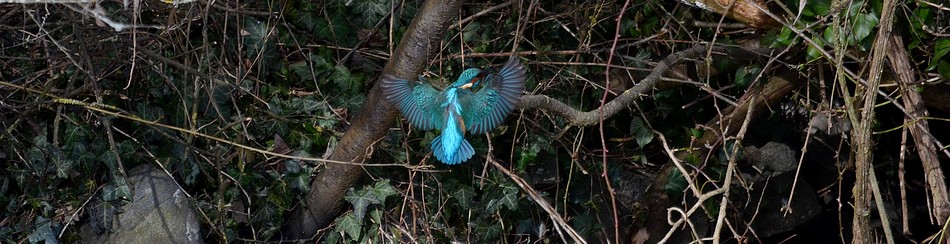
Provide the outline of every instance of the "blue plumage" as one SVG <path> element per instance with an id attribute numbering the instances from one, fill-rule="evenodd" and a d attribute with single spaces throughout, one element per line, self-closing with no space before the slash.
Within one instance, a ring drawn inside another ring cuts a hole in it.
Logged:
<path id="1" fill-rule="evenodd" d="M 516 107 L 524 90 L 525 70 L 517 58 L 512 57 L 497 71 L 485 71 L 473 68 L 464 70 L 459 76 L 457 80 L 441 92 L 435 89 L 430 85 L 416 81 L 412 82 L 386 74 L 380 79 L 382 91 L 389 101 L 396 105 L 411 124 L 417 128 L 424 130 L 438 129 L 442 132 L 430 145 L 435 157 L 444 164 L 455 165 L 471 159 L 475 151 L 463 136 L 468 132 L 478 134 L 486 132 L 501 124 L 506 116 Z M 474 88 L 480 88 L 477 92 Z"/>

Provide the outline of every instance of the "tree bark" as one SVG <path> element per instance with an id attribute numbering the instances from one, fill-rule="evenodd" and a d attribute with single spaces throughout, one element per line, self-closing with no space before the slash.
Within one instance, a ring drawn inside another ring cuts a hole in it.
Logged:
<path id="1" fill-rule="evenodd" d="M 725 15 L 732 19 L 746 24 L 752 27 L 762 29 L 774 29 L 782 26 L 780 24 L 765 13 L 769 8 L 765 1 L 761 0 L 681 0 L 680 2 L 709 11 Z"/>
<path id="2" fill-rule="evenodd" d="M 402 78 L 412 78 L 423 71 L 441 46 L 445 31 L 449 23 L 455 19 L 461 5 L 462 0 L 441 0 L 439 1 L 427 1 L 414 18 L 403 38 L 392 55 L 384 71 Z M 327 164 L 325 169 L 318 173 L 311 185 L 311 189 L 302 202 L 292 213 L 284 226 L 282 238 L 293 239 L 308 239 L 313 237 L 318 230 L 331 224 L 338 214 L 342 206 L 341 200 L 348 188 L 359 179 L 363 172 L 362 167 L 356 165 L 334 164 Z M 378 86 L 374 86 L 370 91 L 358 114 L 330 156 L 331 160 L 360 163 L 366 161 L 371 152 L 375 142 L 380 138 L 385 136 L 398 114 L 382 94 Z"/>
<path id="3" fill-rule="evenodd" d="M 933 213 L 938 225 L 944 225 L 946 220 L 950 215 L 950 200 L 944 176 L 937 153 L 938 146 L 934 140 L 927 119 L 921 119 L 930 116 L 921 95 L 917 90 L 917 81 L 911 63 L 909 59 L 910 55 L 905 48 L 900 34 L 891 36 L 891 44 L 887 54 L 891 67 L 899 83 L 903 102 L 908 114 L 908 119 L 912 122 L 908 128 L 912 136 L 924 170 L 926 183 L 929 187 L 933 206 Z"/>
<path id="4" fill-rule="evenodd" d="M 873 198 L 872 190 L 878 184 L 870 174 L 875 174 L 873 169 L 874 147 L 872 128 L 875 116 L 875 106 L 884 65 L 884 58 L 890 42 L 895 4 L 895 0 L 885 0 L 883 5 L 881 19 L 874 45 L 872 49 L 869 75 L 864 95 L 860 119 L 860 123 L 855 125 L 852 132 L 855 158 L 855 184 L 853 188 L 854 206 L 854 217 L 852 225 L 853 243 L 870 243 L 877 242 L 871 230 L 870 219 L 871 210 L 870 205 Z M 885 233 L 888 237 L 888 243 L 894 243 L 887 222 L 882 222 Z M 888 220 L 882 217 L 882 221 Z"/>

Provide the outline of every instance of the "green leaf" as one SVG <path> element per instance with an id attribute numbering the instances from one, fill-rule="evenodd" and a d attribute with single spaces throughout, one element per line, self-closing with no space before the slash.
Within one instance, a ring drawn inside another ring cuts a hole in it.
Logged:
<path id="1" fill-rule="evenodd" d="M 804 9 L 802 15 L 810 17 L 818 17 L 827 15 L 830 11 L 831 5 L 831 0 L 811 0 L 813 1 L 808 1 Z"/>
<path id="2" fill-rule="evenodd" d="M 379 209 L 372 209 L 374 210 L 370 211 L 370 216 L 373 222 L 376 223 L 381 223 L 381 220 L 383 215 L 383 211 Z"/>
<path id="3" fill-rule="evenodd" d="M 945 60 L 940 60 L 938 65 L 937 68 L 938 73 L 945 78 L 950 78 L 950 62 L 949 62 Z"/>
<path id="4" fill-rule="evenodd" d="M 295 11 L 296 15 L 295 14 L 296 18 L 293 18 L 295 24 L 302 26 L 309 31 L 312 32 L 315 30 L 318 24 L 326 24 L 324 23 L 317 23 L 320 19 L 313 13 L 309 11 Z"/>
<path id="5" fill-rule="evenodd" d="M 251 18 L 246 18 L 244 23 L 243 30 L 243 34 L 245 34 L 244 43 L 247 47 L 246 56 L 251 57 L 255 57 L 260 50 L 264 49 L 269 32 L 269 27 L 263 22 L 259 20 Z"/>
<path id="6" fill-rule="evenodd" d="M 287 107 L 294 112 L 291 114 L 298 114 L 309 115 L 318 114 L 315 112 L 322 111 L 328 111 L 328 107 L 326 105 L 323 101 L 319 101 L 315 96 L 307 96 L 309 97 L 297 98 L 292 98 L 289 103 Z"/>
<path id="7" fill-rule="evenodd" d="M 99 205 L 94 206 L 94 210 L 88 211 L 90 224 L 99 231 L 111 231 L 113 228 L 115 213 L 119 210 L 113 203 L 105 201 L 99 201 Z"/>
<path id="8" fill-rule="evenodd" d="M 290 64 L 291 69 L 301 80 L 305 81 L 309 81 L 313 80 L 318 77 L 314 75 L 319 75 L 331 69 L 332 65 L 326 61 L 326 59 L 321 56 L 313 54 L 309 54 L 307 57 L 307 60 L 297 62 Z"/>
<path id="9" fill-rule="evenodd" d="M 703 130 L 702 130 L 695 128 L 690 128 L 689 131 L 692 137 L 697 138 L 701 138 L 703 135 Z"/>
<path id="10" fill-rule="evenodd" d="M 630 134 L 634 136 L 639 146 L 643 148 L 648 144 L 654 139 L 654 134 L 652 129 L 648 127 L 641 117 L 636 117 L 631 120 L 630 130 Z"/>
<path id="11" fill-rule="evenodd" d="M 288 174 L 298 174 L 301 170 L 301 168 L 298 161 L 292 160 L 284 160 L 284 166 L 287 171 Z"/>
<path id="12" fill-rule="evenodd" d="M 939 63 L 948 52 L 950 52 L 950 38 L 941 38 L 935 41 L 934 49 L 935 47 L 934 55 L 929 64 L 927 70 L 932 71 Z"/>
<path id="13" fill-rule="evenodd" d="M 599 228 L 599 222 L 590 214 L 580 214 L 570 220 L 570 224 L 576 228 L 583 235 L 587 234 L 592 233 Z"/>
<path id="14" fill-rule="evenodd" d="M 736 77 L 734 83 L 741 87 L 746 87 L 752 83 L 759 75 L 762 69 L 761 67 L 757 66 L 746 66 L 736 70 Z"/>
<path id="15" fill-rule="evenodd" d="M 856 16 L 861 13 L 864 9 L 865 4 L 864 0 L 854 0 L 850 1 L 850 7 L 846 10 L 850 10 L 848 12 L 848 16 L 852 17 L 852 18 Z"/>
<path id="16" fill-rule="evenodd" d="M 813 61 L 817 59 L 822 58 L 822 55 L 818 48 L 823 48 L 825 45 L 824 40 L 819 38 L 817 39 L 811 39 L 815 41 L 815 46 L 811 45 L 807 45 L 806 52 L 808 62 Z"/>
<path id="17" fill-rule="evenodd" d="M 782 28 L 780 32 L 774 39 L 769 46 L 772 48 L 785 47 L 789 46 L 794 40 L 797 37 L 791 29 L 791 28 L 787 26 Z"/>
<path id="18" fill-rule="evenodd" d="M 871 32 L 878 24 L 879 20 L 875 13 L 869 13 L 867 14 L 858 14 L 854 19 L 852 34 L 850 35 L 852 43 L 848 44 L 854 44 L 859 43 L 871 34 Z"/>
<path id="19" fill-rule="evenodd" d="M 488 211 L 493 212 L 498 210 L 502 207 L 506 207 L 510 210 L 514 210 L 517 208 L 518 198 L 518 188 L 513 186 L 506 185 L 503 189 L 502 193 L 499 198 L 493 199 L 489 201 L 487 208 Z"/>
<path id="20" fill-rule="evenodd" d="M 828 27 L 824 29 L 822 37 L 823 39 L 826 43 L 837 43 L 839 38 L 837 34 L 837 30 L 838 30 L 837 26 L 828 26 Z"/>
<path id="21" fill-rule="evenodd" d="M 44 242 L 48 244 L 53 244 L 58 243 L 58 239 L 56 237 L 56 233 L 52 230 L 51 225 L 52 221 L 41 216 L 37 216 L 35 223 L 36 228 L 32 230 L 34 231 L 27 237 L 31 243 L 35 243 Z"/>
<path id="22" fill-rule="evenodd" d="M 290 184 L 291 188 L 298 190 L 302 192 L 308 192 L 310 188 L 309 187 L 310 175 L 309 171 L 305 170 L 304 173 L 294 175 L 291 179 L 291 180 Z"/>
<path id="23" fill-rule="evenodd" d="M 336 231 L 344 233 L 352 239 L 350 240 L 360 240 L 362 229 L 361 231 L 362 223 L 362 218 L 358 218 L 353 215 L 355 214 L 347 214 L 337 219 Z"/>
<path id="24" fill-rule="evenodd" d="M 459 185 L 451 192 L 452 196 L 456 198 L 458 202 L 459 207 L 464 208 L 470 208 L 475 207 L 475 201 L 474 201 L 476 194 L 474 190 L 471 186 L 463 185 Z"/>
<path id="25" fill-rule="evenodd" d="M 706 212 L 708 217 L 712 218 L 716 218 L 718 215 L 720 209 L 720 205 L 719 202 L 721 199 L 714 198 L 710 198 L 703 202 L 704 210 L 705 208 Z"/>
<path id="26" fill-rule="evenodd" d="M 391 196 L 396 195 L 399 193 L 390 183 L 389 179 L 385 179 L 380 181 L 376 182 L 372 189 L 372 194 L 378 198 L 378 203 L 384 203 L 387 198 Z"/>
<path id="27" fill-rule="evenodd" d="M 669 173 L 667 184 L 664 188 L 664 190 L 668 195 L 673 196 L 677 196 L 681 194 L 685 190 L 687 186 L 687 181 L 678 170 L 674 170 Z"/>
<path id="28" fill-rule="evenodd" d="M 331 78 L 339 89 L 344 91 L 348 91 L 353 88 L 353 81 L 351 78 L 352 74 L 350 73 L 349 69 L 342 65 L 338 65 L 334 67 L 334 72 Z"/>
<path id="29" fill-rule="evenodd" d="M 64 179 L 69 178 L 69 174 L 72 170 L 73 166 L 75 165 L 75 161 L 71 157 L 67 157 L 63 151 L 60 148 L 53 146 L 49 152 L 50 161 L 51 160 L 55 167 L 56 176 Z"/>
<path id="30" fill-rule="evenodd" d="M 537 161 L 538 153 L 540 152 L 540 148 L 537 144 L 532 142 L 529 146 L 520 148 L 519 152 L 519 156 L 517 159 L 516 168 L 518 172 L 521 172 L 528 167 L 527 166 L 532 164 Z"/>
<path id="31" fill-rule="evenodd" d="M 382 1 L 362 0 L 360 1 L 348 1 L 347 6 L 350 6 L 352 8 L 352 12 L 361 14 L 363 16 L 361 18 L 357 18 L 361 23 L 362 26 L 367 27 L 374 25 L 378 21 L 387 14 L 390 10 L 390 1 Z"/>
<path id="32" fill-rule="evenodd" d="M 348 192 L 344 197 L 344 199 L 351 203 L 353 206 L 355 216 L 362 220 L 365 215 L 367 208 L 372 204 L 377 204 L 381 203 L 380 199 L 370 190 L 364 187 L 363 190 L 355 191 L 351 188 Z"/>
<path id="33" fill-rule="evenodd" d="M 503 198 L 502 199 L 502 203 L 506 206 L 507 206 L 509 210 L 513 210 L 517 209 L 518 198 L 519 194 L 519 188 L 512 186 L 506 186 L 504 192 L 505 193 Z"/>

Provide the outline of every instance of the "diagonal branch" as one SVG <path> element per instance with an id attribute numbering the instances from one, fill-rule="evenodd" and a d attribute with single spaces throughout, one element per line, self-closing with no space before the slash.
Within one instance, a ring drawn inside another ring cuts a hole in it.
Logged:
<path id="1" fill-rule="evenodd" d="M 347 189 L 360 178 L 364 168 L 355 165 L 327 164 L 325 169 L 316 175 L 311 184 L 311 190 L 300 205 L 289 216 L 289 220 L 285 223 L 283 238 L 300 239 L 308 239 L 315 235 L 317 231 L 329 225 L 336 217 L 343 205 L 341 200 Z M 458 0 L 447 0 L 443 1 L 428 1 L 420 8 L 384 70 L 385 73 L 394 74 L 398 77 L 412 77 L 420 73 L 437 52 L 447 27 L 459 11 L 462 1 Z M 369 93 L 359 113 L 330 156 L 330 160 L 353 162 L 362 162 L 366 160 L 375 142 L 387 133 L 390 125 L 395 121 L 396 115 L 394 108 L 385 99 L 378 87 L 374 87 Z"/>

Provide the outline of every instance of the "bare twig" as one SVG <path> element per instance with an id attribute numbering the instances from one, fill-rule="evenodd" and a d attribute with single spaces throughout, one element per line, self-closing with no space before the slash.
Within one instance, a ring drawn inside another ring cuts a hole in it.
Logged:
<path id="1" fill-rule="evenodd" d="M 607 147 L 604 132 L 604 124 L 605 114 L 604 110 L 608 93 L 609 92 L 604 92 L 601 99 L 601 103 L 599 123 L 598 122 L 601 146 L 602 172 L 601 176 L 604 180 L 610 197 L 613 217 L 613 225 L 614 229 L 613 233 L 614 237 L 614 243 L 620 243 L 619 220 L 615 194 L 608 174 L 607 159 L 608 148 Z M 616 25 L 615 34 L 607 60 L 607 64 L 611 64 L 613 59 L 618 40 L 620 36 L 621 22 L 625 12 L 631 1 L 626 0 L 616 20 L 617 24 Z M 607 66 L 605 72 L 605 86 L 604 91 L 610 91 L 610 73 L 610 66 Z"/>
<path id="2" fill-rule="evenodd" d="M 527 193 L 529 197 L 541 207 L 548 215 L 558 228 L 568 233 L 568 234 L 575 243 L 587 243 L 573 227 L 572 227 L 558 214 L 556 209 L 552 206 L 535 190 L 523 179 L 500 164 L 493 158 L 489 152 L 487 161 L 500 171 L 506 175 Z"/>

